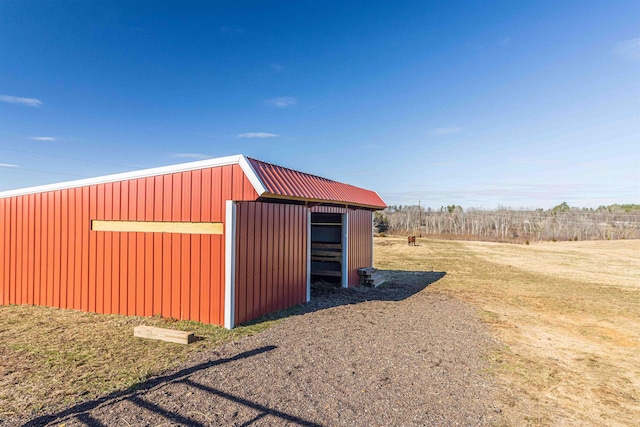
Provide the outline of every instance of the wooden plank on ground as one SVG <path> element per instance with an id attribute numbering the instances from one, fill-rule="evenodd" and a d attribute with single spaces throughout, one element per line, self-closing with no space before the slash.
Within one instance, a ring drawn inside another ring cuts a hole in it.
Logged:
<path id="1" fill-rule="evenodd" d="M 312 255 L 315 256 L 337 256 L 341 257 L 342 255 L 342 253 L 341 252 L 333 251 L 329 251 L 317 250 L 313 249 L 312 251 Z"/>
<path id="2" fill-rule="evenodd" d="M 342 262 L 342 258 L 340 257 L 318 257 L 312 256 L 311 259 L 311 261 L 316 262 L 335 262 L 339 264 Z"/>
<path id="3" fill-rule="evenodd" d="M 141 325 L 134 328 L 134 336 L 137 337 L 164 341 L 182 344 L 189 344 L 195 341 L 195 337 L 193 332 L 189 332 L 153 327 L 151 326 Z"/>
<path id="4" fill-rule="evenodd" d="M 376 269 L 374 268 L 359 268 L 358 271 L 359 276 L 363 276 L 370 275 L 374 274 L 376 271 Z"/>
<path id="5" fill-rule="evenodd" d="M 312 248 L 315 249 L 315 248 L 322 249 L 341 249 L 342 245 L 339 243 L 322 243 L 312 242 Z"/>
<path id="6" fill-rule="evenodd" d="M 341 263 L 343 257 L 339 256 L 330 257 L 324 256 L 312 256 L 311 259 L 312 261 L 325 262 L 332 262 Z"/>
<path id="7" fill-rule="evenodd" d="M 341 272 L 340 271 L 320 270 L 313 270 L 312 268 L 311 273 L 313 275 L 332 276 L 339 277 L 341 276 Z"/>

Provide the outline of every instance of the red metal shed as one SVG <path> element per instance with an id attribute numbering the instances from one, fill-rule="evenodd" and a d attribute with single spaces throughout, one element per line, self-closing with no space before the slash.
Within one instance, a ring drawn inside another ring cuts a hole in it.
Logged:
<path id="1" fill-rule="evenodd" d="M 316 275 L 339 278 L 343 287 L 358 285 L 357 269 L 372 266 L 372 212 L 386 206 L 375 192 L 237 155 L 232 156 L 0 193 L 0 304 L 32 304 L 103 313 L 149 316 L 156 315 L 223 325 L 227 328 L 309 300 L 311 278 Z"/>

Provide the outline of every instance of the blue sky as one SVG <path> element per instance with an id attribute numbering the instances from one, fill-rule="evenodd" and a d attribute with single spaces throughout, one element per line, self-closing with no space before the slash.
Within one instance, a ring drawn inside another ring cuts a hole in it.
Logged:
<path id="1" fill-rule="evenodd" d="M 466 207 L 551 207 L 565 201 L 574 206 L 594 207 L 614 203 L 640 203 L 640 3 L 617 1 L 471 2 L 387 1 L 207 2 L 185 1 L 0 1 L 0 191 L 240 153 L 285 166 L 378 191 L 388 204 L 459 205 Z"/>

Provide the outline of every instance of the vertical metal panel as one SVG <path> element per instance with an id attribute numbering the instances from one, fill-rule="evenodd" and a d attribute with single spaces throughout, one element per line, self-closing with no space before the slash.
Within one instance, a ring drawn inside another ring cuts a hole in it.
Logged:
<path id="1" fill-rule="evenodd" d="M 145 299 L 147 296 L 145 292 L 146 285 L 145 280 L 145 252 L 146 248 L 145 239 L 145 233 L 137 232 L 138 233 L 131 233 L 135 235 L 135 260 L 136 268 L 135 281 L 130 283 L 130 287 L 134 288 L 135 300 L 135 314 L 141 316 L 145 316 Z M 136 215 L 136 220 L 144 221 L 146 218 L 145 214 L 147 189 L 146 188 L 146 178 L 136 179 L 138 187 Z M 151 301 L 152 296 L 148 295 Z"/>
<path id="2" fill-rule="evenodd" d="M 190 221 L 225 222 L 225 201 L 234 197 L 255 200 L 258 196 L 238 164 L 200 170 L 64 189 L 0 199 L 0 303 L 35 304 L 80 309 L 93 312 L 168 316 L 221 324 L 224 320 L 224 239 L 218 235 L 188 235 L 115 232 L 95 232 L 90 230 L 91 220 Z M 261 297 L 252 294 L 256 307 Z"/>
<path id="3" fill-rule="evenodd" d="M 30 304 L 34 304 L 34 289 L 35 249 L 35 194 L 31 194 L 27 197 L 28 217 L 28 224 L 27 245 L 26 243 L 27 251 L 27 290 L 25 303 Z"/>
<path id="4" fill-rule="evenodd" d="M 202 261 L 209 265 L 210 275 L 209 281 L 205 282 L 203 287 L 202 298 L 206 298 L 206 303 L 202 306 L 208 310 L 204 318 L 208 318 L 207 323 L 212 323 L 223 324 L 224 320 L 223 316 L 224 310 L 224 306 L 216 306 L 215 301 L 224 301 L 224 276 L 223 257 L 225 252 L 224 245 L 224 239 L 220 236 L 211 236 L 210 241 L 210 253 L 208 258 Z M 222 206 L 225 202 L 222 197 L 222 168 L 215 168 L 211 169 L 207 169 L 203 176 L 203 193 L 207 192 L 210 196 L 209 208 L 203 205 L 203 209 L 208 211 L 208 220 L 214 222 L 225 222 L 227 218 L 223 218 L 223 210 Z M 203 203 L 206 198 L 203 196 Z"/>
<path id="5" fill-rule="evenodd" d="M 16 270 L 16 274 L 20 281 L 26 281 L 26 276 L 25 263 L 19 261 L 25 257 L 26 253 L 26 241 L 27 225 L 25 208 L 26 204 L 25 198 L 19 200 L 18 207 L 18 219 L 19 223 L 18 234 L 19 243 L 17 251 L 17 256 L 18 262 Z M 24 285 L 16 288 L 16 304 L 23 304 L 23 295 L 26 290 Z"/>
<path id="6" fill-rule="evenodd" d="M 54 192 L 50 192 L 43 195 L 44 198 L 47 204 L 47 218 L 46 222 L 47 226 L 46 251 L 46 280 L 45 285 L 46 305 L 53 306 L 53 287 L 54 265 L 54 253 L 56 249 L 54 245 L 55 239 L 55 235 L 54 231 L 55 225 L 55 221 L 53 212 L 55 211 Z"/>
<path id="7" fill-rule="evenodd" d="M 74 215 L 74 220 L 70 223 L 74 226 L 75 241 L 73 245 L 75 251 L 74 274 L 73 272 L 74 287 L 73 302 L 72 309 L 80 310 L 82 306 L 81 302 L 82 288 L 82 262 L 84 257 L 83 254 L 83 221 L 82 216 L 83 200 L 82 196 L 83 196 L 82 188 L 76 188 L 72 190 L 75 195 L 75 203 L 72 205 L 75 210 Z"/>
<path id="8" fill-rule="evenodd" d="M 164 253 L 164 247 L 163 242 L 164 238 L 164 234 L 153 234 L 153 310 L 152 315 L 163 315 L 164 312 L 163 307 L 164 296 L 163 295 L 163 271 L 165 267 L 163 259 Z M 163 191 L 165 187 L 163 186 L 164 176 L 154 177 L 154 196 L 153 221 L 163 221 L 163 210 L 166 206 L 163 202 Z"/>
<path id="9" fill-rule="evenodd" d="M 106 297 L 105 306 L 105 312 L 110 313 L 120 313 L 121 277 L 120 273 L 121 249 L 121 233 L 91 233 L 91 235 L 98 234 L 104 234 L 104 246 L 98 246 L 105 252 L 97 252 L 92 256 L 104 258 L 104 262 L 103 266 L 107 267 L 103 273 L 105 280 L 109 282 L 111 291 Z M 111 192 L 113 204 L 105 213 L 105 219 L 119 220 L 122 216 L 123 204 L 127 204 L 123 200 L 122 183 L 114 183 L 110 189 L 107 185 L 107 193 Z"/>
<path id="10" fill-rule="evenodd" d="M 249 239 L 249 249 L 246 255 L 241 254 L 241 256 L 250 257 L 254 261 L 247 265 L 248 275 L 248 283 L 253 283 L 255 287 L 246 290 L 247 318 L 253 318 L 258 311 L 260 303 L 260 278 L 259 263 L 261 246 L 260 233 L 260 213 L 259 206 L 253 203 L 249 205 L 249 222 L 251 225 L 248 234 L 254 237 Z"/>
<path id="11" fill-rule="evenodd" d="M 171 283 L 173 277 L 172 270 L 172 243 L 174 236 L 164 233 L 162 235 L 163 272 L 162 277 L 162 308 L 161 315 L 165 317 L 171 317 L 171 302 L 172 292 Z M 174 195 L 170 192 L 173 187 L 173 175 L 165 175 L 163 178 L 163 208 L 162 221 L 172 221 L 172 204 L 170 195 Z"/>
<path id="12" fill-rule="evenodd" d="M 355 210 L 349 212 L 349 282 L 350 286 L 358 285 L 359 279 L 357 271 L 360 268 L 372 267 L 373 261 L 371 248 L 372 236 L 372 212 L 364 210 Z"/>
<path id="13" fill-rule="evenodd" d="M 200 321 L 200 298 L 201 276 L 202 271 L 201 266 L 201 245 L 202 237 L 199 235 L 190 236 L 191 242 L 191 260 L 190 273 L 191 275 L 190 279 L 189 300 L 189 320 Z"/>
<path id="14" fill-rule="evenodd" d="M 14 250 L 16 259 L 14 271 L 15 271 L 15 282 L 12 287 L 13 288 L 13 294 L 12 303 L 18 304 L 22 304 L 22 290 L 24 287 L 23 280 L 23 266 L 27 263 L 21 263 L 17 261 L 23 258 L 24 233 L 23 231 L 25 226 L 24 215 L 24 202 L 25 198 L 17 198 L 16 219 L 15 221 L 17 238 Z M 21 286 L 16 287 L 16 284 L 21 284 Z"/>
<path id="15" fill-rule="evenodd" d="M 128 262 L 128 250 L 129 244 L 128 237 L 128 233 L 113 233 L 112 235 L 120 244 L 114 247 L 118 253 L 118 262 L 120 267 L 119 271 L 115 269 L 114 274 L 118 274 L 118 297 L 114 299 L 114 303 L 118 304 L 116 313 L 127 314 L 127 306 L 128 295 L 127 291 L 128 271 L 129 267 Z M 130 181 L 125 181 L 120 183 L 120 219 L 123 220 L 129 219 L 129 201 Z M 99 252 L 95 255 L 99 258 L 102 258 L 103 253 Z M 100 234 L 107 234 L 105 233 L 97 233 Z"/>
<path id="16" fill-rule="evenodd" d="M 179 319 L 188 319 L 190 311 L 190 299 L 191 273 L 191 235 L 180 234 L 181 250 L 181 257 L 180 268 L 181 272 L 180 303 Z"/>
<path id="17" fill-rule="evenodd" d="M 144 241 L 144 251 L 145 255 L 143 260 L 144 268 L 144 291 L 143 316 L 152 316 L 154 313 L 154 302 L 156 297 L 154 294 L 154 263 L 155 259 L 154 248 L 154 233 L 142 233 Z M 155 181 L 153 177 L 147 177 L 145 180 L 146 195 L 145 202 L 145 210 L 144 221 L 154 221 L 154 213 Z"/>
<path id="18" fill-rule="evenodd" d="M 232 169 L 229 165 L 213 171 L 214 177 L 218 176 L 219 180 L 219 195 L 220 205 L 219 207 L 220 221 L 226 220 L 226 210 L 228 206 L 225 201 L 232 200 L 232 191 L 233 187 L 232 174 Z M 218 304 L 222 301 L 225 301 L 225 288 L 222 284 L 222 280 L 213 281 L 214 285 L 212 292 L 212 303 L 214 306 L 212 309 L 216 320 L 215 323 L 219 324 L 224 321 L 223 316 L 224 309 Z M 221 273 L 221 277 L 225 277 L 225 249 L 220 241 L 217 264 Z M 218 221 L 214 217 L 213 221 Z"/>
<path id="19" fill-rule="evenodd" d="M 237 235 L 235 247 L 235 255 L 234 262 L 236 270 L 235 273 L 235 278 L 231 285 L 241 282 L 246 283 L 249 279 L 250 275 L 247 268 L 239 269 L 237 268 L 241 255 L 248 253 L 248 246 L 250 241 L 248 215 L 241 215 L 239 211 L 241 209 L 238 204 L 235 204 L 236 220 L 236 227 L 235 231 Z M 234 324 L 237 323 L 237 319 L 246 317 L 247 304 L 246 303 L 246 291 L 245 287 L 235 285 L 232 303 L 234 307 Z M 229 267 L 228 262 L 226 267 Z"/>
<path id="20" fill-rule="evenodd" d="M 43 262 L 43 239 L 44 235 L 43 230 L 42 194 L 36 194 L 34 199 L 32 202 L 32 207 L 35 211 L 34 244 L 34 261 L 32 267 L 34 270 L 34 297 L 33 304 L 41 304 L 42 284 L 44 281 L 42 277 L 43 270 L 42 266 Z"/>
<path id="21" fill-rule="evenodd" d="M 284 207 L 278 204 L 275 208 L 275 212 L 274 221 L 276 225 L 276 234 L 273 236 L 276 243 L 276 250 L 277 262 L 276 266 L 277 271 L 276 280 L 274 284 L 276 290 L 275 301 L 275 309 L 280 310 L 284 308 L 284 298 L 285 268 L 286 266 L 284 260 L 284 242 L 283 233 L 285 232 L 283 224 L 284 222 Z"/>
<path id="22" fill-rule="evenodd" d="M 10 235 L 10 213 L 9 206 L 11 198 L 0 199 L 0 283 L 0 304 L 7 304 L 9 278 L 10 262 Z"/>
<path id="23" fill-rule="evenodd" d="M 69 191 L 60 191 L 60 206 L 61 210 L 60 215 L 60 235 L 62 239 L 62 244 L 61 249 L 58 255 L 60 258 L 60 276 L 58 284 L 58 292 L 60 296 L 60 308 L 67 308 L 67 290 L 70 286 L 67 274 L 69 267 Z"/>
<path id="24" fill-rule="evenodd" d="M 262 203 L 258 202 L 243 202 L 237 204 L 236 262 L 235 269 L 236 309 L 235 324 L 246 322 L 271 312 L 306 302 L 307 270 L 306 227 L 307 210 L 304 206 Z"/>
<path id="25" fill-rule="evenodd" d="M 200 251 L 201 263 L 201 267 L 200 286 L 198 298 L 199 303 L 197 305 L 199 311 L 198 316 L 199 321 L 205 323 L 210 323 L 210 308 L 211 310 L 210 297 L 211 269 L 211 240 L 210 235 L 202 238 Z"/>
<path id="26" fill-rule="evenodd" d="M 81 258 L 78 257 L 78 253 L 82 250 L 81 241 L 81 237 L 78 232 L 78 224 L 82 222 L 77 215 L 79 210 L 81 211 L 81 192 L 74 188 L 68 191 L 68 207 L 69 211 L 68 222 L 68 231 L 69 235 L 68 248 L 68 253 L 69 265 L 67 275 L 68 286 L 66 291 L 67 297 L 67 308 L 79 309 L 79 292 L 80 284 L 76 277 L 80 275 Z"/>
<path id="27" fill-rule="evenodd" d="M 8 208 L 8 204 L 10 203 L 10 199 L 0 199 L 0 280 L 0 304 L 7 304 L 6 296 L 9 294 L 6 287 L 9 282 L 8 278 L 10 265 L 9 260 L 9 247 L 8 247 L 10 240 L 8 235 L 10 231 L 9 224 L 10 216 Z"/>
<path id="28" fill-rule="evenodd" d="M 0 199 L 0 304 L 6 304 L 5 298 L 6 292 L 5 286 L 8 282 L 7 275 L 9 266 L 7 253 L 8 253 L 7 244 L 9 240 L 7 236 L 9 229 L 7 222 L 9 216 L 6 208 L 7 204 L 10 199 Z"/>
<path id="29" fill-rule="evenodd" d="M 61 260 L 62 264 L 61 281 L 61 308 L 72 308 L 68 301 L 73 294 L 73 284 L 71 279 L 73 266 L 72 263 L 73 258 L 72 249 L 73 241 L 71 233 L 72 228 L 69 223 L 74 219 L 71 216 L 74 209 L 70 208 L 72 191 L 61 191 L 62 209 L 62 252 Z M 67 288 L 65 293 L 65 283 Z"/>
<path id="30" fill-rule="evenodd" d="M 308 255 L 311 254 L 311 212 L 307 212 L 307 226 L 306 224 L 307 231 L 305 236 L 306 242 L 305 246 L 308 254 L 306 267 L 307 271 L 307 282 L 306 301 L 309 302 L 311 298 L 311 257 Z"/>
<path id="31" fill-rule="evenodd" d="M 55 307 L 61 307 L 60 302 L 60 290 L 61 285 L 60 281 L 61 277 L 62 261 L 61 255 L 63 250 L 61 242 L 62 242 L 61 230 L 62 226 L 62 203 L 61 196 L 62 190 L 56 190 L 54 193 L 54 238 L 56 245 L 54 248 L 54 259 L 53 268 L 54 272 L 53 283 L 53 303 Z"/>
<path id="32" fill-rule="evenodd" d="M 291 247 L 291 253 L 290 257 L 292 265 L 292 280 L 290 281 L 292 302 L 294 304 L 298 303 L 292 301 L 302 301 L 302 293 L 303 287 L 299 286 L 295 283 L 300 276 L 300 270 L 303 265 L 306 265 L 306 257 L 300 257 L 300 249 L 298 246 L 300 239 L 300 233 L 299 224 L 301 223 L 299 214 L 291 217 L 291 227 L 294 231 Z M 306 286 L 306 282 L 303 282 Z"/>
<path id="33" fill-rule="evenodd" d="M 181 303 L 180 299 L 181 295 L 180 289 L 181 283 L 181 235 L 171 234 L 171 253 L 172 273 L 170 285 L 171 293 L 170 297 L 171 305 L 171 312 L 170 316 L 177 319 L 181 319 Z M 182 174 L 175 174 L 172 179 L 173 185 L 172 200 L 169 201 L 172 205 L 171 221 L 181 221 L 182 183 Z"/>
<path id="34" fill-rule="evenodd" d="M 209 289 L 210 319 L 210 323 L 223 324 L 224 320 L 224 307 L 223 303 L 224 299 L 224 278 L 225 270 L 223 257 L 225 253 L 224 239 L 220 236 L 211 236 L 212 245 L 211 246 L 211 279 L 208 285 Z"/>
<path id="35" fill-rule="evenodd" d="M 261 217 L 259 218 L 260 230 L 260 237 L 261 245 L 259 253 L 260 258 L 260 262 L 258 270 L 258 276 L 260 280 L 260 294 L 259 301 L 253 306 L 260 307 L 260 300 L 268 301 L 265 305 L 265 310 L 269 310 L 269 302 L 267 292 L 268 284 L 266 276 L 266 271 L 271 267 L 267 265 L 268 247 L 270 243 L 268 237 L 268 226 L 269 220 L 268 216 L 269 212 L 269 204 L 259 204 Z"/>
<path id="36" fill-rule="evenodd" d="M 111 260 L 112 252 L 111 248 L 112 236 L 106 233 L 90 233 L 89 238 L 89 242 L 91 253 L 95 255 L 89 257 L 89 288 L 86 290 L 90 301 L 88 305 L 98 313 L 113 313 L 111 307 L 112 285 L 112 270 L 104 267 L 111 264 Z M 101 219 L 111 217 L 111 213 L 113 190 L 113 184 L 110 183 L 105 185 L 93 186 L 89 189 L 89 197 L 94 198 L 95 202 L 90 204 L 91 218 Z"/>
<path id="37" fill-rule="evenodd" d="M 89 212 L 90 208 L 89 197 L 90 191 L 88 187 L 84 187 L 81 189 L 82 193 L 82 222 L 81 226 L 82 232 L 82 244 L 83 250 L 81 251 L 82 257 L 82 276 L 81 281 L 82 285 L 81 300 L 81 310 L 87 311 L 89 306 L 89 299 L 88 295 L 89 289 L 89 266 L 90 240 L 89 233 L 91 217 L 90 217 Z"/>
<path id="38" fill-rule="evenodd" d="M 7 291 L 7 304 L 15 304 L 16 271 L 18 255 L 16 251 L 18 231 L 17 226 L 18 222 L 16 217 L 17 215 L 17 209 L 18 197 L 10 198 L 10 202 L 8 208 L 10 220 L 9 221 L 9 247 L 6 253 L 9 260 L 9 279 Z"/>
<path id="39" fill-rule="evenodd" d="M 191 274 L 189 294 L 189 319 L 196 321 L 200 321 L 200 295 L 202 284 L 202 269 L 201 265 L 202 261 L 202 244 L 203 238 L 199 235 L 193 235 L 191 238 Z M 196 170 L 191 172 L 191 203 L 190 210 L 191 216 L 190 221 L 199 223 L 202 219 L 201 207 L 202 201 L 202 170 Z"/>
<path id="40" fill-rule="evenodd" d="M 171 267 L 171 279 L 169 283 L 170 293 L 170 301 L 171 311 L 169 316 L 180 320 L 180 307 L 181 309 L 180 300 L 181 270 L 181 235 L 171 234 L 170 249 L 171 253 L 170 257 Z"/>
<path id="41" fill-rule="evenodd" d="M 27 196 L 21 199 L 22 212 L 21 243 L 22 249 L 20 253 L 20 260 L 28 260 L 29 232 L 29 201 Z M 26 282 L 26 286 L 22 286 L 17 296 L 18 298 L 19 304 L 28 304 L 28 275 L 29 263 L 28 262 L 21 262 L 21 267 L 20 271 L 22 280 Z"/>
<path id="42" fill-rule="evenodd" d="M 126 296 L 126 307 L 121 314 L 134 315 L 135 311 L 136 290 L 134 286 L 136 279 L 136 244 L 137 238 L 136 233 L 131 233 L 121 233 L 126 242 L 126 250 L 127 270 L 128 274 L 125 275 L 125 287 L 123 292 Z M 127 219 L 132 220 L 137 220 L 138 184 L 137 179 L 128 181 L 129 186 L 128 203 L 129 210 Z"/>

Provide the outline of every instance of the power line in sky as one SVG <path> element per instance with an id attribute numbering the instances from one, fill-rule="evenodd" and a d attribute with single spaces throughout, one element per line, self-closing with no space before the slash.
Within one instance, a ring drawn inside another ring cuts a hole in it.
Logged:
<path id="1" fill-rule="evenodd" d="M 48 171 L 46 170 L 30 169 L 19 167 L 15 167 L 10 168 L 6 168 L 5 170 L 22 171 L 51 174 L 56 175 L 62 175 L 76 177 L 84 178 L 88 178 L 91 176 L 85 175 L 75 174 L 60 172 Z"/>
<path id="2" fill-rule="evenodd" d="M 51 154 L 30 151 L 26 150 L 11 148 L 0 147 L 0 150 L 12 151 L 17 152 L 37 155 L 57 158 L 73 160 L 91 163 L 104 164 L 106 165 L 119 166 L 130 168 L 136 168 L 136 165 L 129 165 L 117 163 L 92 160 L 66 156 Z M 27 170 L 26 168 L 21 170 Z"/>

